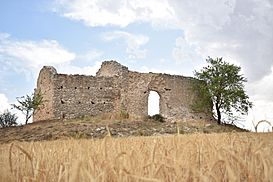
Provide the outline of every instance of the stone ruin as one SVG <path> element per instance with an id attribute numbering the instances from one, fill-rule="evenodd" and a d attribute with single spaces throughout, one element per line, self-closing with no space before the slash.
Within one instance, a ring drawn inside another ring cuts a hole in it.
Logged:
<path id="1" fill-rule="evenodd" d="M 185 119 L 198 120 L 212 120 L 212 109 L 210 106 L 206 111 L 200 112 L 195 112 L 192 108 L 192 104 L 200 99 L 196 93 L 192 88 L 192 83 L 195 78 L 181 76 L 157 73 L 141 73 L 128 70 L 128 68 L 115 61 L 104 61 L 95 76 L 59 74 L 53 66 L 44 66 L 41 70 L 37 82 L 37 90 L 42 94 L 44 102 L 42 106 L 34 112 L 33 122 L 49 120 L 78 118 L 86 116 L 95 116 L 106 113 L 114 114 L 123 112 L 128 113 L 129 117 L 138 118 L 144 118 L 148 116 L 148 98 L 150 90 L 158 93 L 160 97 L 159 104 L 160 114 L 168 120 L 181 120 Z"/>

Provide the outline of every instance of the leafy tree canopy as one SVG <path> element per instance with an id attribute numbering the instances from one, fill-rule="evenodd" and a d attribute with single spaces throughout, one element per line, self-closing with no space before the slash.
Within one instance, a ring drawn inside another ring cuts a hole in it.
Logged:
<path id="1" fill-rule="evenodd" d="M 232 117 L 233 115 L 233 111 L 239 112 L 242 114 L 247 114 L 248 108 L 252 108 L 252 104 L 249 100 L 249 98 L 244 89 L 244 83 L 248 81 L 244 76 L 240 74 L 241 67 L 228 63 L 224 61 L 220 58 L 213 59 L 209 57 L 206 61 L 209 65 L 205 67 L 199 72 L 195 71 L 194 74 L 197 79 L 204 81 L 204 84 L 199 84 L 198 87 L 199 91 L 204 98 L 205 102 L 208 97 L 213 103 L 216 113 L 218 124 L 222 123 L 221 122 L 222 112 Z"/>

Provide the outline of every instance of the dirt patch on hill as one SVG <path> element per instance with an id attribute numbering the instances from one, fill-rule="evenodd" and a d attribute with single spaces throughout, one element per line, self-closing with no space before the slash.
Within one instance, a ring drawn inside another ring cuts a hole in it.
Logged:
<path id="1" fill-rule="evenodd" d="M 105 120 L 101 121 L 89 120 L 71 120 L 69 121 L 58 120 L 54 121 L 45 121 L 41 122 L 33 123 L 27 125 L 0 129 L 0 143 L 5 143 L 15 141 L 35 141 L 50 140 L 76 138 L 102 138 L 108 135 L 115 137 L 142 136 L 151 136 L 162 135 L 175 134 L 204 133 L 220 133 L 218 132 L 247 131 L 230 125 L 218 125 L 217 123 L 213 122 L 208 123 L 203 121 L 195 122 L 160 122 L 152 120 L 140 121 L 131 121 L 127 120 L 119 121 L 113 121 Z"/>

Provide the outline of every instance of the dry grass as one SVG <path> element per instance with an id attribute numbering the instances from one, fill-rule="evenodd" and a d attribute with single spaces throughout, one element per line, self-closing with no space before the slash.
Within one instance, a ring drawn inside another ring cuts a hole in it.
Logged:
<path id="1" fill-rule="evenodd" d="M 272 133 L 263 134 L 249 133 L 231 133 L 227 134 L 207 134 L 185 135 L 162 137 L 147 137 L 111 138 L 109 136 L 102 140 L 61 140 L 29 143 L 25 142 L 0 145 L 0 181 L 271 181 L 273 176 L 273 160 L 272 156 L 273 148 L 273 137 Z"/>

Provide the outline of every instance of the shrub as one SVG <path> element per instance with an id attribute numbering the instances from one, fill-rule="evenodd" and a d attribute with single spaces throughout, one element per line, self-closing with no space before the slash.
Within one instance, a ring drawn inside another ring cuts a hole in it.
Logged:
<path id="1" fill-rule="evenodd" d="M 149 119 L 151 119 L 155 121 L 161 122 L 165 122 L 165 118 L 161 115 L 160 114 L 156 114 L 152 116 L 149 116 Z"/>
<path id="2" fill-rule="evenodd" d="M 122 111 L 121 109 L 120 114 L 121 119 L 128 119 L 129 117 L 129 113 L 123 110 Z"/>
<path id="3" fill-rule="evenodd" d="M 14 114 L 11 114 L 11 112 L 7 110 L 5 111 L 3 112 L 5 113 L 0 114 L 0 127 L 3 128 L 12 126 L 17 125 L 17 122 L 16 121 L 18 117 Z"/>

